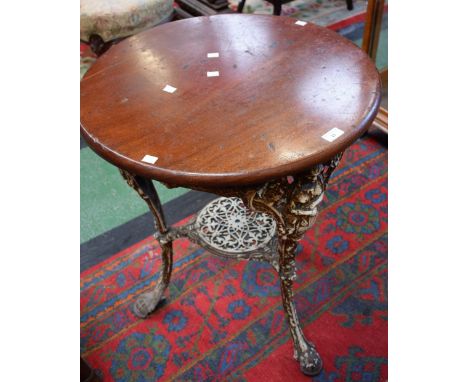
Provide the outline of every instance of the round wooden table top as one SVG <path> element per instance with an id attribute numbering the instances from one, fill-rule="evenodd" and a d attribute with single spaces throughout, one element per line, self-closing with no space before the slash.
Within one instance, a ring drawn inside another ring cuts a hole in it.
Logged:
<path id="1" fill-rule="evenodd" d="M 367 130 L 377 112 L 380 100 L 380 79 L 373 62 L 355 45 L 331 30 L 308 23 L 300 26 L 294 18 L 273 16 L 231 14 L 194 18 L 168 23 L 122 41 L 98 59 L 81 82 L 81 131 L 89 146 L 105 159 L 119 167 L 138 175 L 179 186 L 217 188 L 261 183 L 273 178 L 297 173 L 327 160 L 350 145 Z"/>

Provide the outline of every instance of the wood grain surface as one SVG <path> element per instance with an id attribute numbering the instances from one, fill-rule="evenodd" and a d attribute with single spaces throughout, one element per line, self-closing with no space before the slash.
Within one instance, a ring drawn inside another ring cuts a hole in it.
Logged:
<path id="1" fill-rule="evenodd" d="M 89 146 L 105 159 L 119 167 L 139 175 L 179 186 L 211 188 L 248 185 L 299 172 L 330 158 L 350 145 L 368 129 L 377 112 L 380 100 L 380 81 L 378 72 L 369 57 L 352 43 L 332 31 L 309 23 L 304 26 L 296 25 L 296 20 L 288 17 L 231 14 L 187 19 L 165 24 L 129 38 L 114 46 L 96 62 L 81 82 L 81 131 Z M 325 141 L 322 136 L 335 127 L 345 132 L 333 142 Z M 141 162 L 145 155 L 159 157 L 155 164 Z M 178 89 L 173 94 L 162 90 L 167 84 Z M 219 77 L 207 77 L 208 71 L 219 71 Z M 219 52 L 219 58 L 208 58 L 206 53 Z"/>

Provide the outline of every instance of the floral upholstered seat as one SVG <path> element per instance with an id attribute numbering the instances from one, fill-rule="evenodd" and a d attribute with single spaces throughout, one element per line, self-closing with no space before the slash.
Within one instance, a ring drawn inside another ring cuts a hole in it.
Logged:
<path id="1" fill-rule="evenodd" d="M 105 42 L 129 36 L 169 20 L 173 12 L 173 0 L 81 0 L 80 7 L 80 39 L 86 42 L 90 41 L 90 36 L 98 36 Z"/>

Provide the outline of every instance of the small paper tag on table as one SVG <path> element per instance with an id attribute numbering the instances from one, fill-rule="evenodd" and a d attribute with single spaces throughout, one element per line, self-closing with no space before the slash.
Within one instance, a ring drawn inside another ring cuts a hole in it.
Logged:
<path id="1" fill-rule="evenodd" d="M 158 157 L 156 157 L 148 154 L 144 156 L 141 161 L 146 163 L 153 164 L 158 160 Z"/>
<path id="2" fill-rule="evenodd" d="M 328 142 L 332 142 L 344 133 L 344 131 L 340 130 L 341 129 L 334 127 L 336 128 L 333 128 L 323 135 L 322 134 L 322 138 L 328 141 Z"/>
<path id="3" fill-rule="evenodd" d="M 173 87 L 170 85 L 166 85 L 162 90 L 169 93 L 173 93 L 178 89 L 174 87 Z"/>

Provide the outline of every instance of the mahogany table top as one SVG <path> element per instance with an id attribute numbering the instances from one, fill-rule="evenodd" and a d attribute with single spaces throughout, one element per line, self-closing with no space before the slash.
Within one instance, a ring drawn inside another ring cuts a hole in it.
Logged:
<path id="1" fill-rule="evenodd" d="M 271 16 L 230 14 L 186 19 L 165 24 L 122 41 L 99 58 L 81 82 L 81 131 L 89 146 L 108 161 L 135 174 L 180 186 L 216 188 L 261 183 L 270 179 L 299 172 L 330 158 L 347 147 L 366 131 L 378 111 L 380 99 L 380 79 L 373 62 L 355 45 L 334 32 L 312 24 L 299 25 L 294 18 Z M 158 158 L 154 164 L 141 161 L 147 155 Z M 323 136 L 332 130 L 339 133 L 328 141 Z M 173 93 L 162 90 L 168 85 L 176 89 Z M 207 57 L 208 53 L 218 53 L 218 57 Z"/>

